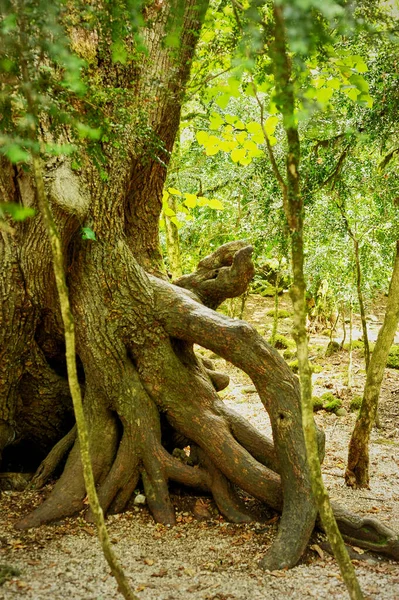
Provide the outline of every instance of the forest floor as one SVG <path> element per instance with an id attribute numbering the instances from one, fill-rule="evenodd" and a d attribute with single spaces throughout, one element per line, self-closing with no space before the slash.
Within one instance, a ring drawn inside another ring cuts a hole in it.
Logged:
<path id="1" fill-rule="evenodd" d="M 335 561 L 326 550 L 324 536 L 315 533 L 308 549 L 300 564 L 289 571 L 264 573 L 256 565 L 269 547 L 277 529 L 278 516 L 263 513 L 263 521 L 247 525 L 231 525 L 219 516 L 210 499 L 180 494 L 177 488 L 173 497 L 177 508 L 178 524 L 172 528 L 155 525 L 146 507 L 131 506 L 124 514 L 110 516 L 107 521 L 111 540 L 138 597 L 144 600 L 238 600 L 327 598 L 331 600 L 348 597 Z M 20 532 L 12 528 L 15 520 L 41 501 L 51 490 L 51 484 L 41 491 L 3 492 L 0 498 L 0 583 L 2 564 L 10 565 L 19 571 L 0 585 L 0 599 L 53 600 L 109 600 L 120 597 L 99 546 L 93 526 L 81 518 L 66 519 L 56 524 Z M 373 430 L 371 444 L 371 489 L 354 491 L 346 487 L 343 479 L 349 438 L 357 415 L 349 410 L 351 398 L 361 395 L 364 382 L 364 362 L 360 353 L 354 352 L 353 369 L 354 381 L 350 391 L 345 384 L 348 365 L 348 352 L 342 351 L 327 358 L 324 354 L 329 338 L 319 334 L 311 336 L 311 358 L 321 369 L 314 377 L 314 395 L 331 392 L 342 400 L 347 413 L 341 416 L 321 411 L 316 414 L 316 420 L 326 433 L 326 457 L 322 468 L 325 482 L 331 497 L 347 508 L 362 515 L 372 515 L 399 531 L 399 371 L 387 368 L 381 394 L 380 419 L 382 428 Z M 365 598 L 372 600 L 399 600 L 399 564 L 355 549 L 354 563 Z M 230 374 L 231 384 L 221 394 L 225 402 L 266 433 L 270 432 L 268 417 L 248 377 L 221 359 L 215 359 L 215 367 Z M 250 295 L 244 316 L 268 337 L 270 333 L 272 317 L 266 315 L 273 308 L 271 299 Z M 370 323 L 371 338 L 375 337 L 381 322 L 382 311 L 375 310 L 374 319 Z M 289 333 L 291 318 L 279 320 L 280 333 Z M 290 311 L 290 302 L 283 297 L 282 307 Z M 361 337 L 358 330 L 354 337 Z"/>

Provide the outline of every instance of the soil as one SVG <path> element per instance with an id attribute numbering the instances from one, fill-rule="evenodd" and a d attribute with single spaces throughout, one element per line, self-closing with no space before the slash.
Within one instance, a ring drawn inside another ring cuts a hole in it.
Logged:
<path id="1" fill-rule="evenodd" d="M 259 519 L 251 525 L 231 525 L 220 516 L 210 498 L 187 495 L 187 491 L 175 488 L 173 495 L 179 522 L 174 528 L 155 525 L 145 505 L 130 504 L 128 511 L 120 515 L 111 515 L 107 521 L 111 540 L 138 597 L 144 600 L 238 600 L 327 598 L 331 600 L 348 597 L 336 563 L 330 554 L 323 535 L 315 533 L 308 549 L 300 564 L 289 571 L 263 572 L 257 566 L 277 531 L 278 516 L 262 508 L 252 499 L 244 497 Z M 80 517 L 22 532 L 14 530 L 13 523 L 48 495 L 51 485 L 39 491 L 3 491 L 0 500 L 0 599 L 53 600 L 107 600 L 121 598 L 103 556 L 93 527 Z M 324 354 L 329 338 L 317 332 L 310 339 L 312 361 L 322 370 L 314 375 L 314 394 L 318 396 L 330 391 L 341 400 L 347 413 L 340 417 L 321 411 L 314 416 L 326 433 L 326 457 L 322 468 L 325 482 L 331 497 L 352 511 L 375 516 L 399 532 L 399 370 L 387 369 L 382 389 L 379 413 L 381 428 L 373 430 L 371 444 L 371 484 L 369 490 L 351 490 L 346 487 L 343 479 L 349 438 L 357 415 L 349 409 L 351 400 L 362 393 L 365 375 L 363 358 L 357 350 L 353 357 L 353 384 L 350 390 L 346 384 L 349 352 L 341 351 L 327 358 Z M 399 599 L 399 564 L 353 547 L 353 561 L 365 598 L 370 600 Z M 248 376 L 214 356 L 217 369 L 229 373 L 231 380 L 229 387 L 220 393 L 224 401 L 266 433 L 271 433 L 268 417 Z M 244 316 L 267 337 L 270 333 L 272 300 L 258 296 L 249 296 Z M 375 338 L 382 318 L 382 307 L 369 323 L 371 339 Z M 279 333 L 288 334 L 291 326 L 290 317 L 279 320 Z M 283 296 L 281 308 L 291 311 L 290 302 Z M 359 323 L 355 321 L 355 339 L 360 337 Z M 14 568 L 14 573 L 6 571 L 3 585 L 4 565 Z M 229 310 L 239 306 L 230 303 Z"/>

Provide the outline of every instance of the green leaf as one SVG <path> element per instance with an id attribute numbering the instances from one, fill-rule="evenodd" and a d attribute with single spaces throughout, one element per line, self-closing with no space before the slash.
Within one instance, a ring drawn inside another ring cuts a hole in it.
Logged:
<path id="1" fill-rule="evenodd" d="M 94 140 L 99 140 L 101 137 L 101 128 L 93 128 L 84 123 L 78 122 L 76 125 L 76 130 L 77 128 L 79 138 L 81 139 L 88 138 Z"/>
<path id="2" fill-rule="evenodd" d="M 369 89 L 369 85 L 367 81 L 365 80 L 363 76 L 355 74 L 353 74 L 349 79 L 349 80 L 352 85 L 356 86 L 358 90 L 363 93 L 368 93 Z"/>
<path id="3" fill-rule="evenodd" d="M 175 188 L 171 187 L 166 190 L 170 193 L 169 194 L 180 196 L 183 194 L 178 190 Z"/>
<path id="4" fill-rule="evenodd" d="M 224 206 L 222 202 L 220 200 L 216 199 L 212 199 L 208 201 L 208 206 L 211 208 L 215 210 L 224 210 Z"/>
<path id="5" fill-rule="evenodd" d="M 82 233 L 82 239 L 87 240 L 96 240 L 96 236 L 94 231 L 90 228 L 88 227 L 84 227 L 81 229 Z"/>
<path id="6" fill-rule="evenodd" d="M 238 119 L 238 117 L 234 115 L 226 114 L 225 116 L 225 120 L 228 124 L 233 125 L 235 124 Z"/>
<path id="7" fill-rule="evenodd" d="M 231 95 L 227 93 L 226 93 L 219 95 L 215 100 L 215 102 L 220 108 L 225 109 L 227 106 L 229 102 Z"/>
<path id="8" fill-rule="evenodd" d="M 193 194 L 187 193 L 184 194 L 185 199 L 184 204 L 190 208 L 195 208 L 195 207 L 197 204 L 197 196 Z"/>
<path id="9" fill-rule="evenodd" d="M 208 142 L 209 135 L 207 132 L 203 131 L 199 131 L 197 132 L 196 133 L 196 138 L 199 144 L 202 145 L 206 145 L 207 140 Z"/>
<path id="10" fill-rule="evenodd" d="M 278 116 L 269 116 L 265 123 L 265 128 L 266 132 L 269 136 L 273 135 L 279 120 Z"/>
<path id="11" fill-rule="evenodd" d="M 207 146 L 205 152 L 207 156 L 212 156 L 217 154 L 220 150 L 220 146 L 212 145 L 211 146 Z"/>
<path id="12" fill-rule="evenodd" d="M 236 148 L 238 149 L 234 149 L 231 153 L 231 158 L 233 161 L 233 162 L 237 163 L 239 162 L 245 157 L 246 153 L 245 149 L 241 148 Z"/>
<path id="13" fill-rule="evenodd" d="M 15 143 L 5 146 L 1 151 L 12 163 L 28 162 L 30 158 L 30 154 L 20 146 Z"/>
<path id="14" fill-rule="evenodd" d="M 321 104 L 326 104 L 331 98 L 334 92 L 333 88 L 329 87 L 325 87 L 317 90 L 316 97 L 317 101 Z"/>
<path id="15" fill-rule="evenodd" d="M 262 133 L 261 125 L 257 122 L 253 121 L 248 123 L 246 127 L 248 132 L 252 134 L 255 134 Z"/>
<path id="16" fill-rule="evenodd" d="M 182 227 L 182 223 L 178 219 L 176 216 L 174 216 L 170 218 L 170 221 L 175 224 L 178 229 L 180 229 Z"/>
<path id="17" fill-rule="evenodd" d="M 224 124 L 224 120 L 222 116 L 217 113 L 214 113 L 211 115 L 209 128 L 212 130 L 217 130 Z"/>
<path id="18" fill-rule="evenodd" d="M 230 93 L 231 96 L 235 97 L 239 97 L 240 95 L 240 81 L 238 80 L 234 77 L 230 77 L 228 80 L 228 89 Z"/>
<path id="19" fill-rule="evenodd" d="M 374 102 L 372 97 L 368 94 L 361 94 L 357 97 L 357 101 L 358 103 L 368 107 L 368 108 L 372 108 Z"/>
<path id="20" fill-rule="evenodd" d="M 112 44 L 111 49 L 112 55 L 112 59 L 113 63 L 118 63 L 118 62 L 124 65 L 126 64 L 127 60 L 127 52 L 124 44 L 123 41 L 119 40 Z"/>
<path id="21" fill-rule="evenodd" d="M 341 85 L 341 81 L 337 78 L 332 78 L 326 81 L 326 86 L 333 89 L 337 90 L 340 89 Z"/>
<path id="22" fill-rule="evenodd" d="M 0 210 L 8 214 L 16 221 L 23 221 L 27 218 L 32 217 L 37 213 L 34 208 L 22 206 L 18 204 L 14 203 L 2 203 L 0 206 Z"/>
<path id="23" fill-rule="evenodd" d="M 364 73 L 368 71 L 368 69 L 367 65 L 364 60 L 360 55 L 354 55 L 350 58 L 352 58 L 352 64 L 355 69 L 360 73 Z"/>
<path id="24" fill-rule="evenodd" d="M 345 86 L 342 88 L 342 92 L 346 95 L 352 100 L 356 102 L 359 94 L 359 90 L 353 86 Z"/>
<path id="25" fill-rule="evenodd" d="M 169 205 L 164 205 L 163 207 L 163 211 L 166 216 L 169 217 L 176 216 L 176 215 L 175 211 L 168 206 Z"/>

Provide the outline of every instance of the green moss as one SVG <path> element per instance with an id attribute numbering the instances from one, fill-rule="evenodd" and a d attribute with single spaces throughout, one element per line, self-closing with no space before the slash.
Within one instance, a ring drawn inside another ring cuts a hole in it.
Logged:
<path id="1" fill-rule="evenodd" d="M 339 343 L 333 340 L 331 340 L 328 344 L 325 354 L 326 357 L 332 356 L 334 354 L 340 351 L 341 347 Z"/>
<path id="2" fill-rule="evenodd" d="M 278 349 L 282 349 L 295 348 L 295 342 L 291 339 L 290 339 L 283 335 L 279 334 L 278 333 L 275 337 L 274 343 L 274 347 Z"/>
<path id="3" fill-rule="evenodd" d="M 362 350 L 364 353 L 364 342 L 361 340 L 353 340 L 352 343 L 352 350 Z M 345 351 L 350 349 L 350 345 L 351 344 L 347 343 L 344 346 Z"/>
<path id="4" fill-rule="evenodd" d="M 399 345 L 393 345 L 390 350 L 388 357 L 387 363 L 387 367 L 395 369 L 399 369 Z"/>
<path id="5" fill-rule="evenodd" d="M 342 401 L 334 396 L 331 392 L 324 393 L 321 397 L 323 401 L 324 410 L 328 412 L 336 413 L 341 407 L 342 409 Z"/>
<path id="6" fill-rule="evenodd" d="M 296 349 L 292 348 L 286 348 L 283 353 L 283 356 L 285 360 L 287 360 L 294 359 L 296 356 Z"/>
<path id="7" fill-rule="evenodd" d="M 362 402 L 362 396 L 355 396 L 351 401 L 349 407 L 351 411 L 355 411 L 359 409 L 360 409 Z"/>
<path id="8" fill-rule="evenodd" d="M 293 314 L 288 311 L 283 309 L 279 310 L 278 311 L 278 319 L 282 319 L 291 317 L 292 315 Z M 274 317 L 274 312 L 276 312 L 272 309 L 266 313 L 268 317 L 269 316 Z"/>
<path id="9" fill-rule="evenodd" d="M 299 372 L 299 368 L 298 361 L 296 358 L 295 360 L 288 362 L 288 365 L 294 373 L 298 373 Z M 312 365 L 311 363 L 310 368 L 311 366 L 311 372 L 314 373 L 318 373 L 322 371 L 323 370 L 321 366 L 317 365 Z"/>
<path id="10" fill-rule="evenodd" d="M 313 396 L 312 398 L 313 408 L 314 413 L 323 409 L 323 403 L 322 399 L 316 396 Z"/>
<path id="11" fill-rule="evenodd" d="M 324 404 L 332 401 L 336 399 L 333 393 L 331 392 L 324 392 L 326 393 L 322 394 L 321 399 L 322 399 Z"/>

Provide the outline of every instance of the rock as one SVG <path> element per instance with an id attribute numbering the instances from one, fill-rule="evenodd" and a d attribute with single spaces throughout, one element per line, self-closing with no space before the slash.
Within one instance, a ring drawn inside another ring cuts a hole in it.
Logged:
<path id="1" fill-rule="evenodd" d="M 146 497 L 142 494 L 137 494 L 134 500 L 134 505 L 137 506 L 145 505 L 146 503 Z"/>
<path id="2" fill-rule="evenodd" d="M 336 410 L 335 413 L 338 416 L 344 416 L 348 413 L 347 412 L 345 408 L 340 408 Z"/>

